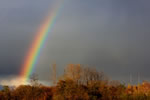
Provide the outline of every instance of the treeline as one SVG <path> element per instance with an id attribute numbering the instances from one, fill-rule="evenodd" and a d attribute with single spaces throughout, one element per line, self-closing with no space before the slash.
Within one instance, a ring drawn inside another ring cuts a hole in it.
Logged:
<path id="1" fill-rule="evenodd" d="M 31 85 L 22 85 L 15 88 L 9 88 L 8 86 L 4 86 L 2 91 L 1 89 L 0 94 L 0 100 L 150 100 L 150 83 L 148 82 L 143 82 L 142 84 L 134 85 L 129 85 L 121 84 L 120 82 L 116 81 L 110 81 L 103 72 L 100 72 L 95 69 L 89 68 L 90 67 L 85 67 L 79 64 L 70 64 L 65 68 L 64 73 L 62 76 L 57 79 L 55 75 L 54 75 L 53 79 L 54 81 L 54 85 L 52 86 L 45 86 L 38 83 L 38 79 L 34 74 L 31 78 Z M 55 69 L 54 72 L 55 73 Z"/>

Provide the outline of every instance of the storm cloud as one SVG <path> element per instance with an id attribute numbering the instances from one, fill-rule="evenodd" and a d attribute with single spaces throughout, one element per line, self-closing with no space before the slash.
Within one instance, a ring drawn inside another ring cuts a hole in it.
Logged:
<path id="1" fill-rule="evenodd" d="M 114 79 L 129 81 L 129 74 L 132 74 L 135 81 L 139 73 L 142 80 L 149 80 L 150 50 L 150 33 L 149 35 L 150 29 L 149 30 L 150 22 L 150 7 L 149 5 L 150 1 L 146 0 L 91 0 L 65 0 L 64 6 L 59 15 L 52 31 L 47 38 L 47 40 L 41 52 L 40 57 L 36 66 L 34 72 L 38 74 L 40 79 L 45 81 L 49 79 L 51 70 L 50 65 L 56 61 L 57 66 L 57 70 L 61 73 L 66 64 L 71 63 L 77 63 L 84 64 L 96 67 L 99 70 L 103 70 L 109 76 Z M 28 51 L 28 49 L 33 40 L 36 35 L 37 30 L 42 22 L 53 6 L 55 0 L 0 0 L 0 49 L 0 76 L 3 77 L 4 76 L 19 75 L 24 59 L 24 58 Z"/>

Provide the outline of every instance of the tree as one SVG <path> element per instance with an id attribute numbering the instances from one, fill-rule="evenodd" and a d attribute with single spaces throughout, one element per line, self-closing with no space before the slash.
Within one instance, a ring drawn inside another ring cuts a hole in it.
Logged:
<path id="1" fill-rule="evenodd" d="M 0 97 L 6 100 L 10 100 L 11 98 L 11 91 L 9 87 L 10 86 L 3 86 L 3 89 L 1 93 L 2 95 L 1 96 L 3 97 Z"/>
<path id="2" fill-rule="evenodd" d="M 81 85 L 78 85 L 74 80 L 70 79 L 65 79 L 67 80 L 61 80 L 57 83 L 56 92 L 55 97 L 54 95 L 54 100 L 89 100 L 88 92 L 86 87 Z"/>
<path id="3" fill-rule="evenodd" d="M 82 66 L 84 65 L 78 64 L 70 64 L 65 68 L 64 73 L 64 79 L 71 79 L 78 83 L 78 84 L 82 84 L 87 85 L 91 82 L 101 81 L 105 80 L 106 82 L 106 78 L 103 72 L 101 72 L 95 71 L 97 70 L 92 68 L 86 67 Z"/>
<path id="4" fill-rule="evenodd" d="M 82 70 L 82 75 L 81 80 L 82 84 L 88 85 L 89 83 L 93 82 L 106 81 L 106 78 L 103 72 L 99 72 L 95 70 L 97 69 L 93 69 L 88 67 L 84 67 Z"/>
<path id="5" fill-rule="evenodd" d="M 81 77 L 82 71 L 81 65 L 79 64 L 71 64 L 67 65 L 67 66 L 64 71 L 64 78 L 67 79 L 71 79 L 78 83 Z"/>
<path id="6" fill-rule="evenodd" d="M 34 73 L 34 75 L 33 73 L 30 77 L 30 82 L 32 86 L 38 86 L 39 85 L 38 80 L 38 75 Z"/>
<path id="7" fill-rule="evenodd" d="M 57 80 L 56 71 L 56 64 L 53 64 L 52 67 L 52 77 L 53 85 L 56 85 Z"/>

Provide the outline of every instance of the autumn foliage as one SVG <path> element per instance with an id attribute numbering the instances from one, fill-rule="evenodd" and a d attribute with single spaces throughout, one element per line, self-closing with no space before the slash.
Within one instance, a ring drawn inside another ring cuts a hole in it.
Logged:
<path id="1" fill-rule="evenodd" d="M 0 92 L 0 100 L 150 100 L 150 83 L 145 81 L 141 84 L 135 85 L 124 85 L 117 81 L 110 81 L 103 72 L 100 72 L 96 70 L 79 64 L 75 65 L 76 64 L 70 64 L 65 68 L 64 73 L 60 78 L 59 76 L 59 81 L 57 78 L 57 84 L 56 84 L 52 86 L 45 86 L 40 84 L 39 85 L 36 77 L 32 77 L 31 82 L 33 83 L 30 85 L 22 85 L 17 87 L 11 88 L 7 86 L 3 86 L 3 88 Z"/>

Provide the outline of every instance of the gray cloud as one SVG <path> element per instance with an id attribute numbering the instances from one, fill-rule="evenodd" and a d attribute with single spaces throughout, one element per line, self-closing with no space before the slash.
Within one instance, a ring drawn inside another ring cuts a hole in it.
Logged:
<path id="1" fill-rule="evenodd" d="M 138 73 L 140 74 L 142 79 L 148 79 L 149 75 L 149 61 L 150 55 L 149 36 L 150 28 L 149 30 L 150 22 L 149 1 L 145 0 L 138 0 L 134 1 L 128 0 L 123 1 L 113 0 L 93 0 L 95 1 L 88 0 L 84 1 L 78 0 L 66 0 L 63 8 L 60 15 L 55 23 L 55 25 L 52 31 L 49 35 L 40 55 L 35 71 L 38 75 L 39 73 L 40 80 L 48 80 L 50 75 L 50 65 L 55 61 L 58 65 L 58 72 L 61 73 L 65 65 L 69 63 L 75 63 L 88 64 L 92 66 L 96 66 L 97 70 L 102 70 L 112 77 L 114 79 L 124 80 L 128 81 L 129 73 L 133 73 L 135 79 Z M 24 57 L 33 39 L 40 24 L 53 5 L 54 0 L 31 0 L 0 0 L 0 49 L 0 75 L 18 75 L 22 65 Z"/>

